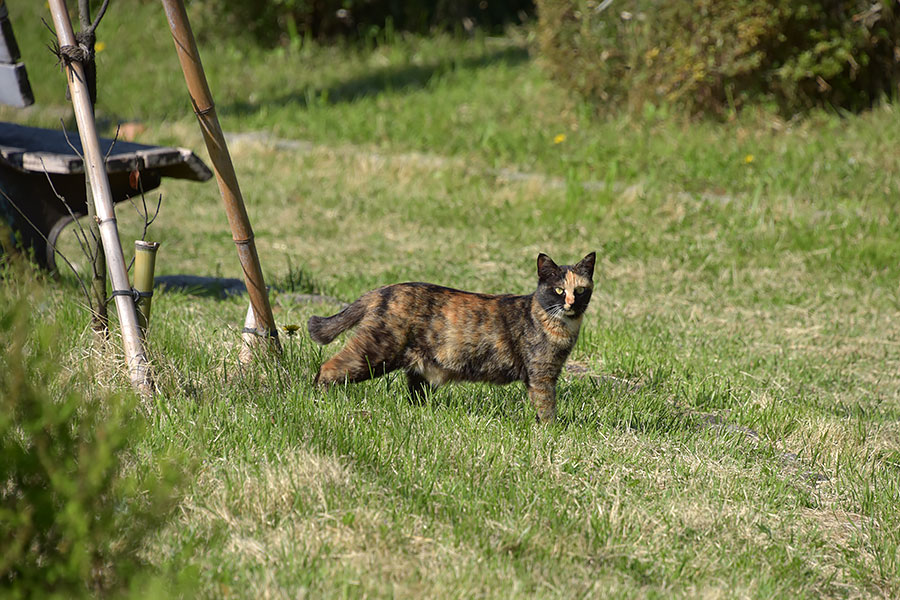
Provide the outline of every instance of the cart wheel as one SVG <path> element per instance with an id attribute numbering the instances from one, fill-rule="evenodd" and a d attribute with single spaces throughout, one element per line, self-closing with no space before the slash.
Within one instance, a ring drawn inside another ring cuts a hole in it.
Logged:
<path id="1" fill-rule="evenodd" d="M 46 266 L 52 275 L 58 275 L 58 271 L 56 263 L 56 244 L 59 237 L 65 227 L 76 220 L 72 215 L 64 215 L 55 222 L 49 233 L 47 238 L 46 255 Z"/>

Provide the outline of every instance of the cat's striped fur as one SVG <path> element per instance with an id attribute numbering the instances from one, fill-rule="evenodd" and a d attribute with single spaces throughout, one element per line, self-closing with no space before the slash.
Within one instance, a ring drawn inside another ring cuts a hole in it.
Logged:
<path id="1" fill-rule="evenodd" d="M 591 297 L 595 256 L 593 252 L 573 266 L 558 266 L 545 254 L 538 255 L 538 287 L 531 295 L 489 295 L 461 291 L 426 283 L 405 283 L 386 286 L 367 293 L 335 316 L 310 318 L 308 328 L 313 341 L 326 345 L 341 333 L 355 326 L 355 334 L 339 352 L 322 365 L 316 377 L 316 384 L 323 385 L 358 382 L 399 369 L 406 370 L 410 394 L 415 397 L 424 391 L 425 386 L 455 381 L 481 381 L 499 384 L 524 381 L 540 421 L 554 420 L 556 413 L 555 390 L 557 379 L 577 339 L 585 310 Z"/>

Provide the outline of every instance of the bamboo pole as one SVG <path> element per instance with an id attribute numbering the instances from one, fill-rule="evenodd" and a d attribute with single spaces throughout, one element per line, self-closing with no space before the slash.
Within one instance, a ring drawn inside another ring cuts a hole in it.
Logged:
<path id="1" fill-rule="evenodd" d="M 101 239 L 105 253 L 122 334 L 123 345 L 131 383 L 141 392 L 147 395 L 150 391 L 149 368 L 140 337 L 135 306 L 133 301 L 122 249 L 119 239 L 111 191 L 105 167 L 105 157 L 101 151 L 84 72 L 81 64 L 76 61 L 65 61 L 68 84 L 73 104 L 84 156 L 85 169 L 90 180 Z M 48 0 L 60 47 L 76 46 L 75 37 L 64 0 Z"/>
<path id="2" fill-rule="evenodd" d="M 157 251 L 160 245 L 158 242 L 149 242 L 141 240 L 135 240 L 134 287 L 137 299 L 136 304 L 138 322 L 143 340 L 146 340 L 146 331 L 149 323 L 154 280 L 155 263 Z"/>
<path id="3" fill-rule="evenodd" d="M 278 335 L 255 244 L 253 232 L 224 136 L 216 114 L 215 107 L 185 8 L 183 0 L 162 0 L 189 93 L 211 160 L 243 271 L 245 283 L 258 327 L 271 343 L 273 349 L 280 352 Z"/>

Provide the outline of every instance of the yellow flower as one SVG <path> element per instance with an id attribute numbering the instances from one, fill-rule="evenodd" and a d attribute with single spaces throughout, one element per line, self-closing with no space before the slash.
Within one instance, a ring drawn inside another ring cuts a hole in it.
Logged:
<path id="1" fill-rule="evenodd" d="M 99 41 L 95 43 L 95 52 L 97 53 L 101 52 L 105 50 L 106 46 L 105 42 L 101 41 Z"/>
<path id="2" fill-rule="evenodd" d="M 753 162 L 755 157 L 751 154 L 747 154 L 744 158 L 744 162 L 747 164 L 751 163 Z"/>
<path id="3" fill-rule="evenodd" d="M 296 334 L 296 333 L 300 328 L 300 326 L 295 324 L 284 325 L 283 328 L 289 337 L 291 337 Z"/>
<path id="4" fill-rule="evenodd" d="M 566 135 L 562 133 L 558 134 L 554 137 L 553 142 L 555 144 L 559 144 L 565 141 L 566 137 Z"/>

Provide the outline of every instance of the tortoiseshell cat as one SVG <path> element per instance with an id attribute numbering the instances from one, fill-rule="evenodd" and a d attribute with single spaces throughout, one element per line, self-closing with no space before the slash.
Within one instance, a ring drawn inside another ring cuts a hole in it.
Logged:
<path id="1" fill-rule="evenodd" d="M 410 393 L 414 398 L 422 393 L 427 384 L 437 385 L 452 381 L 479 381 L 501 384 L 524 381 L 540 422 L 553 421 L 556 414 L 555 390 L 557 379 L 578 337 L 583 315 L 592 294 L 595 253 L 591 252 L 575 265 L 558 266 L 546 254 L 539 254 L 537 261 L 538 283 L 536 291 L 529 295 L 490 295 L 466 292 L 426 283 L 406 283 L 391 285 L 368 292 L 338 314 L 328 317 L 312 316 L 307 324 L 312 340 L 324 345 L 346 330 L 358 325 L 356 333 L 339 352 L 321 366 L 315 380 L 320 385 L 358 382 L 399 369 L 406 371 Z"/>

